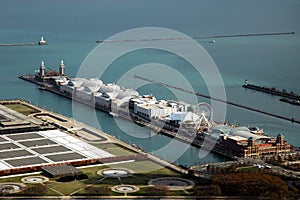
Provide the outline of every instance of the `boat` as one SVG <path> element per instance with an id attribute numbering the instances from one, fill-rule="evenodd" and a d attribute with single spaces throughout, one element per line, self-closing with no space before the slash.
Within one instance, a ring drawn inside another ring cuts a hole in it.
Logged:
<path id="1" fill-rule="evenodd" d="M 249 129 L 251 133 L 259 135 L 263 135 L 264 134 L 263 129 L 261 129 L 257 127 L 250 127 L 247 129 Z"/>
<path id="2" fill-rule="evenodd" d="M 119 117 L 119 114 L 113 112 L 109 112 L 109 116 L 110 115 L 113 117 Z"/>
<path id="3" fill-rule="evenodd" d="M 300 100 L 289 99 L 285 98 L 280 98 L 279 100 L 283 102 L 284 102 L 294 105 L 300 106 Z"/>

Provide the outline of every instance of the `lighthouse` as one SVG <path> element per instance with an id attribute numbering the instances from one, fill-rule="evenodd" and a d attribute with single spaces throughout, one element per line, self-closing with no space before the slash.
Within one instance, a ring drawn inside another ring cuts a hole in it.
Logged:
<path id="1" fill-rule="evenodd" d="M 59 72 L 60 76 L 64 76 L 65 74 L 65 66 L 63 60 L 61 60 L 61 63 L 59 67 Z"/>
<path id="2" fill-rule="evenodd" d="M 41 45 L 45 45 L 46 43 L 46 39 L 45 41 L 43 36 L 44 35 L 42 35 L 38 44 Z"/>
<path id="3" fill-rule="evenodd" d="M 44 61 L 41 61 L 40 69 L 39 73 L 40 77 L 44 77 L 45 75 L 45 70 L 46 68 L 44 64 Z"/>

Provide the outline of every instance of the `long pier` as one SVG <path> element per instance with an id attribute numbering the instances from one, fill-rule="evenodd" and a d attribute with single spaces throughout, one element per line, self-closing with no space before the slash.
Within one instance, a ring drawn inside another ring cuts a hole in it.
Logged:
<path id="1" fill-rule="evenodd" d="M 259 113 L 277 118 L 295 123 L 300 124 L 300 120 L 295 120 L 297 119 L 285 117 L 280 115 L 274 114 L 264 111 L 239 104 L 233 102 L 220 99 L 196 92 L 191 91 L 183 88 L 178 87 L 168 84 L 152 80 L 141 76 L 135 75 L 134 74 L 134 78 L 135 78 L 149 82 L 154 83 L 154 84 L 163 86 L 181 91 L 191 94 L 203 97 L 204 98 L 211 99 L 220 102 L 235 106 L 241 108 Z"/>
<path id="2" fill-rule="evenodd" d="M 172 40 L 180 40 L 199 39 L 209 39 L 220 38 L 239 37 L 249 37 L 266 36 L 270 36 L 287 35 L 291 35 L 296 33 L 294 32 L 272 32 L 268 33 L 255 33 L 239 34 L 221 35 L 203 36 L 186 37 L 168 38 L 158 38 L 146 39 L 148 38 L 142 39 L 136 39 L 118 40 L 98 40 L 95 42 L 99 43 L 106 42 L 104 43 L 117 42 L 138 42 L 153 41 Z"/>
<path id="3" fill-rule="evenodd" d="M 160 133 L 186 143 L 194 146 L 199 148 L 203 148 L 206 149 L 206 145 L 202 145 L 203 141 L 204 140 L 198 139 L 193 133 L 192 135 L 190 131 L 184 131 L 180 134 L 176 132 L 173 132 L 161 127 L 157 124 L 155 122 L 153 123 L 152 124 L 146 121 L 140 120 L 133 120 L 129 113 L 119 108 L 118 110 L 114 110 L 120 117 L 126 120 L 133 121 L 138 124 L 144 126 L 145 126 L 151 129 L 157 133 Z M 101 107 L 93 101 L 88 101 L 82 100 L 73 95 L 69 95 L 60 91 L 58 88 L 51 84 L 37 80 L 34 76 L 30 75 L 25 75 L 18 77 L 21 79 L 38 85 L 39 89 L 47 91 L 64 97 L 75 101 L 79 102 L 88 106 L 94 107 L 99 110 L 109 113 L 110 111 L 105 108 Z M 218 145 L 215 145 L 212 151 L 217 154 L 224 156 L 231 159 L 236 159 L 235 156 L 231 155 L 231 153 L 223 149 Z"/>

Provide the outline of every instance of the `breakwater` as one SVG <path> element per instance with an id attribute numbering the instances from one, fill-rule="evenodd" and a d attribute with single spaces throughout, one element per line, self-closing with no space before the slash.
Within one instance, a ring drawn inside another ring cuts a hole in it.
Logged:
<path id="1" fill-rule="evenodd" d="M 259 86 L 252 84 L 245 84 L 241 86 L 248 89 L 250 89 L 266 93 L 278 96 L 289 98 L 289 99 L 300 100 L 300 95 L 296 94 L 293 91 L 289 92 L 284 89 L 281 91 L 273 87 L 267 87 Z"/>
<path id="2" fill-rule="evenodd" d="M 139 39 L 135 39 L 117 40 L 96 40 L 97 43 L 101 43 L 103 42 L 107 43 L 114 42 L 144 42 L 153 41 L 172 40 L 180 40 L 199 39 L 212 39 L 221 38 L 240 37 L 249 37 L 268 36 L 289 35 L 295 34 L 295 32 L 273 32 L 269 33 L 255 33 L 239 34 L 221 35 L 202 36 L 186 37 L 168 38 L 154 38 L 148 39 L 150 38 Z"/>
<path id="3" fill-rule="evenodd" d="M 293 118 L 289 118 L 284 116 L 279 115 L 270 113 L 268 112 L 246 106 L 240 104 L 225 100 L 212 97 L 208 95 L 203 94 L 196 92 L 191 91 L 183 88 L 178 87 L 168 84 L 152 80 L 141 76 L 135 75 L 134 74 L 134 78 L 135 78 L 149 82 L 167 87 L 167 88 L 171 88 L 182 91 L 187 93 L 192 94 L 203 97 L 205 98 L 214 100 L 220 102 L 235 106 L 241 108 L 259 113 L 277 118 L 284 120 L 291 121 L 292 123 L 296 123 L 300 124 L 300 120 L 297 120 Z"/>
<path id="4" fill-rule="evenodd" d="M 6 47 L 13 46 L 32 46 L 39 45 L 39 43 L 12 43 L 8 44 L 0 44 L 0 46 Z"/>

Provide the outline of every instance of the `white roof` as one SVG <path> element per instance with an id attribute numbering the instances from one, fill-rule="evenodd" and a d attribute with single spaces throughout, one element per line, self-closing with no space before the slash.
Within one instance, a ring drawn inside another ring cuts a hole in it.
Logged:
<path id="1" fill-rule="evenodd" d="M 254 139 L 252 140 L 264 139 L 269 137 L 262 135 L 257 135 L 247 131 L 241 130 L 237 130 L 235 131 L 231 131 L 231 135 L 234 136 L 238 136 L 243 137 L 247 139 L 249 139 L 251 137 Z"/>
<path id="2" fill-rule="evenodd" d="M 191 112 L 176 112 L 172 114 L 165 119 L 170 120 L 174 120 L 183 122 L 188 121 L 195 121 L 199 119 L 199 116 Z"/>
<path id="3" fill-rule="evenodd" d="M 247 140 L 247 138 L 239 136 L 234 136 L 232 135 L 227 137 L 229 138 L 236 141 Z"/>

